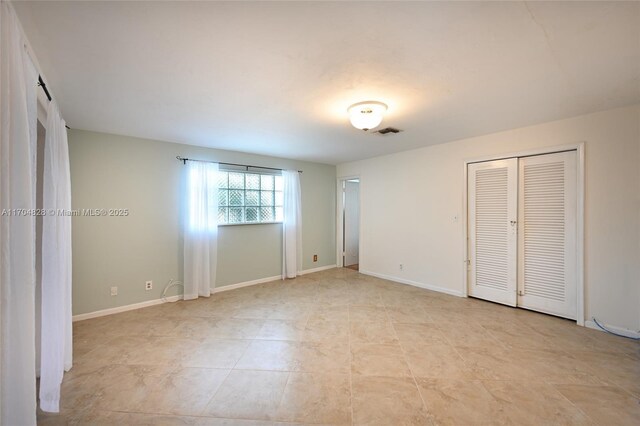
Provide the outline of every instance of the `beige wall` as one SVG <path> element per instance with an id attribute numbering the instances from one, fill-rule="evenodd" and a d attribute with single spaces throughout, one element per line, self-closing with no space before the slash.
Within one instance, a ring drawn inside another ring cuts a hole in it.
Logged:
<path id="1" fill-rule="evenodd" d="M 182 280 L 182 261 L 183 245 L 180 222 L 183 164 L 175 159 L 176 155 L 228 162 L 304 170 L 301 176 L 302 196 L 304 270 L 335 264 L 335 166 L 290 160 L 77 130 L 70 130 L 69 135 L 73 209 L 128 208 L 131 212 L 128 217 L 73 217 L 73 314 L 86 313 L 160 298 L 163 288 L 170 279 Z M 281 224 L 258 224 L 220 227 L 217 287 L 281 275 Z M 150 292 L 144 289 L 145 280 L 153 280 L 154 288 Z M 118 296 L 110 296 L 110 286 L 118 286 Z M 318 254 L 318 262 L 311 261 L 314 254 Z"/>
<path id="2" fill-rule="evenodd" d="M 507 154 L 530 149 L 585 142 L 585 288 L 586 296 L 585 311 L 587 320 L 594 316 L 608 324 L 637 331 L 640 327 L 640 105 L 597 113 L 438 145 L 338 166 L 338 176 L 361 176 L 361 241 L 360 264 L 361 270 L 422 284 L 455 294 L 462 294 L 465 252 L 462 218 L 464 179 L 464 160 L 486 156 Z M 404 271 L 399 270 L 399 263 L 404 263 Z"/>

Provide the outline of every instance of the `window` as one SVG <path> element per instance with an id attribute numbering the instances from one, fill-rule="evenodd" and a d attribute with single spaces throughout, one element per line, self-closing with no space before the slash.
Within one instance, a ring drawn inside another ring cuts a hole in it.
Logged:
<path id="1" fill-rule="evenodd" d="M 218 224 L 260 223 L 281 222 L 283 218 L 283 183 L 281 175 L 239 171 L 220 170 L 219 179 Z"/>

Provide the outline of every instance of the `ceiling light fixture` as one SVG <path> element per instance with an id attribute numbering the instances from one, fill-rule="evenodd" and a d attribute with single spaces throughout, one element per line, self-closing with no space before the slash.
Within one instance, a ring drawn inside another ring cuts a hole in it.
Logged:
<path id="1" fill-rule="evenodd" d="M 382 122 L 383 116 L 387 109 L 387 105 L 381 102 L 375 101 L 364 101 L 351 105 L 348 109 L 351 123 L 355 128 L 367 131 L 376 127 Z"/>

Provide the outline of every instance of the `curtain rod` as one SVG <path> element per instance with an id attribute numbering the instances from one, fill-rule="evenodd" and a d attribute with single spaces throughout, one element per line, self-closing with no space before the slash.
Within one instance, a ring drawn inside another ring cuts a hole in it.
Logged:
<path id="1" fill-rule="evenodd" d="M 48 90 L 46 85 L 43 80 L 41 76 L 39 74 L 38 79 L 38 86 L 40 86 L 43 90 L 45 94 L 49 101 L 53 100 Z"/>
<path id="2" fill-rule="evenodd" d="M 216 163 L 231 166 L 237 166 L 246 168 L 247 173 L 249 168 L 260 169 L 283 171 L 285 169 L 269 167 L 261 166 L 248 165 L 232 163 L 220 162 L 206 160 L 192 159 L 179 156 L 176 156 L 176 159 L 183 162 L 183 164 L 186 164 L 186 161 L 194 161 L 199 162 Z M 303 171 L 297 169 L 298 173 L 303 173 Z"/>
<path id="3" fill-rule="evenodd" d="M 46 96 L 49 101 L 52 101 L 52 97 L 50 94 L 49 90 L 48 90 L 46 85 L 41 76 L 40 74 L 38 77 L 38 86 L 42 88 Z M 70 127 L 65 124 L 66 129 L 70 129 Z"/>

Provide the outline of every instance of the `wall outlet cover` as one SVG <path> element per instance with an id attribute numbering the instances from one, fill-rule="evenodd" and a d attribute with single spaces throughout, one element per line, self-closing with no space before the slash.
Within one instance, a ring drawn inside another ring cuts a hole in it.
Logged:
<path id="1" fill-rule="evenodd" d="M 147 291 L 152 289 L 153 287 L 153 282 L 151 281 L 146 281 L 145 284 L 145 290 L 147 290 Z"/>
<path id="2" fill-rule="evenodd" d="M 116 286 L 114 286 L 110 288 L 110 292 L 111 296 L 117 296 L 118 292 L 118 287 Z"/>

